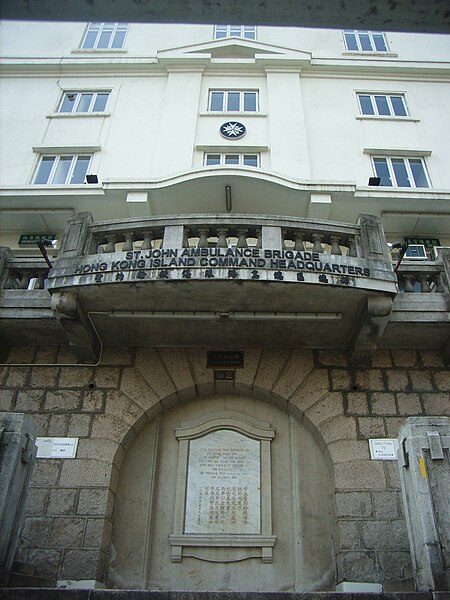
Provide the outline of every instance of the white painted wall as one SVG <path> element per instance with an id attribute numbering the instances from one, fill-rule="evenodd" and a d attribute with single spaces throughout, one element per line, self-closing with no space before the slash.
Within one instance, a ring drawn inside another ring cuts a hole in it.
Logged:
<path id="1" fill-rule="evenodd" d="M 282 63 L 272 60 L 270 68 L 257 62 L 215 61 L 195 65 L 188 55 L 170 68 L 155 60 L 158 50 L 184 47 L 213 42 L 213 25 L 131 24 L 122 52 L 78 52 L 85 27 L 84 23 L 0 23 L 0 53 L 5 65 L 0 83 L 0 125 L 3 142 L 0 149 L 0 185 L 19 188 L 30 184 L 39 153 L 32 150 L 59 147 L 75 153 L 78 147 L 100 146 L 90 169 L 103 182 L 111 180 L 126 182 L 160 180 L 202 168 L 204 152 L 261 152 L 261 171 L 282 175 L 290 181 L 349 182 L 364 187 L 373 174 L 369 148 L 382 154 L 424 152 L 433 190 L 450 191 L 450 170 L 448 166 L 448 141 L 450 137 L 450 36 L 388 33 L 389 55 L 374 57 L 345 53 L 341 31 L 258 27 L 258 42 L 279 54 Z M 409 119 L 360 118 L 356 92 L 404 93 L 410 113 Z M 253 114 L 212 114 L 207 111 L 209 89 L 259 89 L 260 112 Z M 112 89 L 105 115 L 54 115 L 63 90 L 87 90 Z M 220 136 L 219 125 L 230 119 L 243 121 L 248 132 L 241 141 L 230 142 Z M 291 48 L 312 54 L 311 64 L 295 62 L 290 67 L 283 58 L 283 48 Z M 426 61 L 447 61 L 447 69 L 437 69 L 437 62 Z M 361 210 L 370 211 L 370 203 L 365 203 Z"/>

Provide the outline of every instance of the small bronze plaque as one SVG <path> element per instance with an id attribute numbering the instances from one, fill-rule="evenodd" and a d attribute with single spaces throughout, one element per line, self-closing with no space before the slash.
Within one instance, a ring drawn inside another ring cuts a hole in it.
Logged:
<path id="1" fill-rule="evenodd" d="M 230 367 L 237 368 L 244 368 L 244 351 L 207 351 L 207 368 L 226 368 Z"/>
<path id="2" fill-rule="evenodd" d="M 234 381 L 235 379 L 235 370 L 226 370 L 220 369 L 222 370 L 214 370 L 214 380 L 217 381 Z"/>

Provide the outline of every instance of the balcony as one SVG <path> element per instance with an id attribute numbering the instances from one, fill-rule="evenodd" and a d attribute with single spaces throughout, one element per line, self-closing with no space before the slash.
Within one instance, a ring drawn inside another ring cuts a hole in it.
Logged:
<path id="1" fill-rule="evenodd" d="M 310 219 L 248 215 L 183 215 L 94 222 L 90 213 L 80 213 L 67 223 L 58 257 L 47 274 L 45 262 L 34 259 L 15 259 L 8 249 L 3 249 L 2 289 L 0 300 L 0 335 L 9 344 L 70 344 L 81 362 L 97 362 L 102 346 L 169 346 L 231 348 L 263 346 L 345 349 L 354 365 L 367 363 L 378 347 L 411 347 L 441 349 L 448 346 L 448 260 L 445 256 L 436 262 L 401 266 L 399 273 L 400 292 L 379 218 L 361 214 L 356 225 Z"/>

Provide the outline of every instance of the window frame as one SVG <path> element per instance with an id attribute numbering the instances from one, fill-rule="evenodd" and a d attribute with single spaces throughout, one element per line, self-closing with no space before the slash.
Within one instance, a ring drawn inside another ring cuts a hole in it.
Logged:
<path id="1" fill-rule="evenodd" d="M 261 158 L 260 153 L 254 152 L 237 152 L 205 152 L 204 155 L 203 166 L 208 167 L 220 167 L 224 166 L 231 167 L 242 167 L 261 168 Z M 245 157 L 256 157 L 256 165 L 251 165 L 245 164 Z M 218 156 L 220 162 L 213 164 L 208 164 L 208 158 L 213 156 Z M 238 158 L 238 163 L 226 163 L 226 157 L 237 156 Z"/>
<path id="2" fill-rule="evenodd" d="M 230 37 L 237 37 L 245 39 L 256 40 L 257 32 L 256 25 L 230 25 L 220 24 L 214 26 L 214 39 L 224 39 Z M 231 33 L 232 28 L 237 28 L 240 27 L 240 34 L 236 35 Z M 217 35 L 219 29 L 224 29 L 226 35 Z M 253 34 L 253 36 L 246 35 L 246 30 L 248 30 L 248 33 Z"/>
<path id="3" fill-rule="evenodd" d="M 117 51 L 123 49 L 125 44 L 129 28 L 129 23 L 119 22 L 89 22 L 87 25 L 80 44 L 80 49 L 83 50 Z M 104 32 L 106 26 L 112 26 L 113 26 L 109 41 L 107 47 L 98 47 L 101 36 Z M 113 47 L 112 44 L 116 35 L 120 31 L 124 31 L 123 41 L 120 47 Z M 85 45 L 88 35 L 94 33 L 97 26 L 99 27 L 93 45 Z"/>
<path id="4" fill-rule="evenodd" d="M 106 113 L 112 89 L 106 90 L 64 90 L 57 107 L 56 113 L 60 115 L 72 115 L 97 114 L 102 115 Z M 89 105 L 88 110 L 80 111 L 77 110 L 83 95 L 87 95 L 92 93 L 92 98 Z M 70 95 L 75 95 L 76 97 L 73 102 L 72 111 L 62 111 L 61 109 L 66 97 Z M 104 109 L 100 111 L 96 110 L 93 110 L 96 102 L 99 95 L 107 95 L 107 97 Z"/>
<path id="5" fill-rule="evenodd" d="M 208 112 L 225 113 L 249 113 L 253 114 L 260 111 L 259 102 L 259 90 L 252 90 L 248 89 L 244 90 L 232 89 L 209 89 L 208 94 L 208 103 L 207 108 Z M 228 98 L 230 93 L 239 94 L 239 110 L 227 110 Z M 245 102 L 245 94 L 251 94 L 255 95 L 255 110 L 244 110 Z M 212 102 L 213 94 L 219 94 L 223 94 L 222 105 L 222 110 L 212 110 Z"/>
<path id="6" fill-rule="evenodd" d="M 60 185 L 64 186 L 69 185 L 80 185 L 84 184 L 92 162 L 93 154 L 81 152 L 79 153 L 46 153 L 40 154 L 39 159 L 33 174 L 31 183 L 34 185 L 47 185 L 56 186 Z M 79 158 L 89 158 L 82 182 L 72 182 L 71 180 L 74 174 L 77 164 Z M 62 159 L 71 157 L 70 165 L 63 183 L 55 183 L 54 179 Z M 45 182 L 36 182 L 40 169 L 43 163 L 44 159 L 49 159 L 53 157 L 53 162 Z"/>
<path id="7" fill-rule="evenodd" d="M 384 54 L 389 52 L 389 46 L 384 32 L 380 31 L 368 30 L 356 30 L 344 29 L 342 31 L 346 52 L 357 52 L 380 53 Z M 363 49 L 360 36 L 362 34 L 367 35 L 371 46 L 371 50 Z M 348 43 L 347 34 L 353 34 L 355 38 L 357 49 L 350 49 Z M 374 36 L 380 36 L 382 37 L 385 48 L 384 50 L 381 50 L 376 47 Z"/>
<path id="8" fill-rule="evenodd" d="M 383 187 L 409 189 L 430 189 L 432 186 L 424 156 L 389 156 L 375 155 L 371 157 L 373 170 L 376 177 L 383 179 L 383 176 L 377 172 L 376 161 L 385 160 L 388 171 L 391 185 L 387 185 L 380 182 L 380 186 Z M 406 186 L 398 185 L 394 167 L 392 161 L 398 161 L 402 159 L 406 172 L 408 181 L 412 185 Z M 427 186 L 418 186 L 416 183 L 413 171 L 411 167 L 410 161 L 420 161 L 421 167 L 427 183 Z"/>
<path id="9" fill-rule="evenodd" d="M 410 115 L 406 101 L 406 93 L 374 92 L 356 92 L 358 105 L 360 113 L 360 116 L 367 118 L 387 118 L 402 119 L 409 118 Z M 387 115 L 380 114 L 376 101 L 376 97 L 382 97 L 386 98 L 389 114 Z M 395 109 L 391 98 L 401 98 L 402 103 L 405 113 L 404 115 L 399 115 L 395 114 Z M 372 108 L 374 112 L 372 113 L 367 113 L 363 112 L 363 106 L 361 100 L 363 96 L 369 97 Z"/>

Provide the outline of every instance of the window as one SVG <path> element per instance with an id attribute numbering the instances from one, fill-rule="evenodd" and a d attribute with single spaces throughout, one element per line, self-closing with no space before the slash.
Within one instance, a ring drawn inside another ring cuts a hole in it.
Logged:
<path id="1" fill-rule="evenodd" d="M 376 176 L 381 178 L 381 186 L 426 188 L 430 187 L 430 182 L 427 175 L 424 162 L 422 158 L 373 157 L 373 162 Z"/>
<path id="2" fill-rule="evenodd" d="M 383 33 L 379 32 L 358 30 L 343 30 L 344 38 L 347 50 L 350 51 L 384 52 L 388 51 L 387 43 Z"/>
<path id="3" fill-rule="evenodd" d="M 209 111 L 228 112 L 241 112 L 243 111 L 254 112 L 258 110 L 258 92 L 254 91 L 217 91 L 210 91 L 209 98 Z"/>
<path id="4" fill-rule="evenodd" d="M 117 23 L 93 22 L 88 25 L 80 48 L 86 49 L 90 48 L 95 49 L 118 49 L 123 48 L 125 38 L 128 28 L 128 23 Z"/>
<path id="5" fill-rule="evenodd" d="M 219 39 L 232 36 L 255 40 L 256 38 L 256 26 L 238 25 L 215 25 L 215 39 Z"/>
<path id="6" fill-rule="evenodd" d="M 246 166 L 255 167 L 259 167 L 259 154 L 205 154 L 205 166 L 232 165 Z"/>
<path id="7" fill-rule="evenodd" d="M 92 157 L 91 155 L 45 155 L 42 156 L 33 179 L 33 184 L 50 184 L 54 185 L 73 184 L 79 184 L 84 183 L 86 174 Z"/>
<path id="8" fill-rule="evenodd" d="M 365 94 L 359 93 L 358 98 L 361 114 L 366 115 L 393 116 L 401 117 L 402 116 L 408 116 L 404 96 L 399 94 L 391 95 Z"/>
<path id="9" fill-rule="evenodd" d="M 58 108 L 58 113 L 83 113 L 104 112 L 109 96 L 109 92 L 96 92 L 88 91 L 86 92 L 65 92 Z"/>

